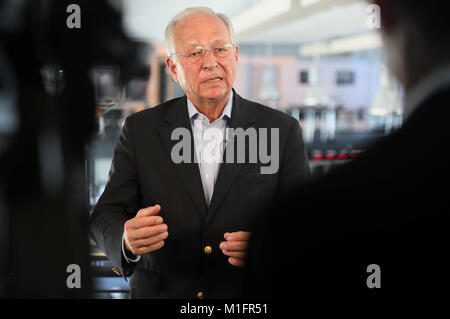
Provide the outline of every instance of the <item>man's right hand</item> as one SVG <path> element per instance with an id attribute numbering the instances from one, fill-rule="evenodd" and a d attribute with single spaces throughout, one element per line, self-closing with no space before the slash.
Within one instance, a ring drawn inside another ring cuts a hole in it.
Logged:
<path id="1" fill-rule="evenodd" d="M 130 251 L 135 255 L 140 255 L 160 249 L 164 246 L 164 241 L 168 236 L 167 225 L 163 223 L 163 218 L 157 215 L 161 208 L 158 204 L 154 206 L 150 206 L 146 208 L 140 209 L 135 217 L 125 222 L 124 227 L 124 240 L 125 248 Z"/>

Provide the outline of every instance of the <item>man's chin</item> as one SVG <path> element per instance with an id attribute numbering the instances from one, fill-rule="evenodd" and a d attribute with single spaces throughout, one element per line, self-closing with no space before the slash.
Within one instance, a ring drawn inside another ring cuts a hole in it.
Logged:
<path id="1" fill-rule="evenodd" d="M 223 90 L 212 90 L 208 92 L 206 92 L 203 96 L 204 98 L 212 101 L 216 100 L 220 100 L 227 97 L 229 93 L 228 91 L 221 89 Z"/>

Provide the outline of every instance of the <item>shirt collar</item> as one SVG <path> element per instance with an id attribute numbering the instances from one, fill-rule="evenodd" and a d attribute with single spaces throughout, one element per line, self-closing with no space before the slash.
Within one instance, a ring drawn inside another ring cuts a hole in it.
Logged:
<path id="1" fill-rule="evenodd" d="M 450 64 L 444 66 L 439 68 L 439 70 L 432 72 L 422 80 L 415 86 L 412 89 L 405 99 L 404 115 L 406 119 L 413 113 L 418 106 L 422 103 L 432 94 L 444 87 L 450 86 Z"/>
<path id="2" fill-rule="evenodd" d="M 230 118 L 231 120 L 232 103 L 233 99 L 233 91 L 231 91 L 227 104 L 225 106 L 219 119 L 225 117 L 223 116 L 227 116 L 229 120 Z M 191 101 L 187 97 L 187 103 L 189 118 L 192 119 L 192 118 L 200 113 Z"/>

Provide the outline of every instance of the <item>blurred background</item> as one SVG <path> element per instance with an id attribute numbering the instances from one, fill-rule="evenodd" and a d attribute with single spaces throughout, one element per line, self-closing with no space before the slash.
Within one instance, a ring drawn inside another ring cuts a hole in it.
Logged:
<path id="1" fill-rule="evenodd" d="M 61 1 L 65 4 L 79 2 L 82 12 L 93 3 L 101 2 L 111 8 L 111 12 L 99 12 L 87 19 L 92 20 L 91 29 L 82 24 L 81 31 L 89 33 L 101 28 L 108 34 L 108 14 L 114 18 L 114 12 L 122 12 L 122 17 L 110 23 L 116 28 L 121 27 L 127 45 L 117 45 L 116 36 L 102 37 L 100 42 L 80 42 L 82 53 L 89 45 L 101 47 L 102 59 L 93 53 L 85 59 L 96 60 L 86 68 L 86 79 L 91 85 L 89 89 L 92 97 L 91 112 L 87 121 L 92 127 L 88 125 L 81 164 L 83 194 L 86 208 L 78 210 L 87 217 L 103 190 L 106 184 L 115 145 L 127 116 L 184 94 L 183 90 L 171 80 L 165 66 L 164 29 L 171 18 L 186 7 L 207 6 L 230 17 L 234 26 L 239 47 L 239 67 L 234 89 L 243 97 L 286 112 L 298 120 L 302 128 L 313 176 L 322 176 L 337 166 L 356 157 L 377 139 L 399 128 L 402 123 L 403 91 L 386 67 L 381 41 L 373 20 L 376 14 L 364 0 L 179 0 L 152 1 L 143 0 L 89 1 Z M 88 296 L 98 298 L 127 298 L 129 289 L 128 284 L 112 270 L 113 266 L 95 246 L 95 242 L 89 241 L 90 257 L 88 261 L 94 280 Z M 43 86 L 48 95 L 57 95 L 68 88 L 67 65 L 52 59 L 52 63 L 38 64 Z M 0 123 L 13 123 L 13 117 L 0 114 Z M 130 48 L 133 54 L 125 55 L 123 47 Z M 64 11 L 59 13 L 65 18 L 69 15 Z M 77 117 L 69 121 L 76 125 Z M 134 64 L 129 61 L 140 61 Z"/>

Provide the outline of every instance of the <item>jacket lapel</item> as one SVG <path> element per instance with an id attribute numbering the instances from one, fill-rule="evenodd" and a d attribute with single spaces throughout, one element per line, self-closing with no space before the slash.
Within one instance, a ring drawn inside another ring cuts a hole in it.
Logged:
<path id="1" fill-rule="evenodd" d="M 233 135 L 227 142 L 223 157 L 223 161 L 220 167 L 217 179 L 214 188 L 214 190 L 208 212 L 206 222 L 210 221 L 222 201 L 229 190 L 243 163 L 226 163 L 225 159 L 227 150 L 235 147 L 236 138 Z M 231 119 L 229 127 L 234 129 L 239 128 L 247 129 L 248 127 L 254 120 L 252 113 L 248 110 L 248 106 L 245 102 L 233 89 L 233 106 L 231 115 Z M 246 150 L 248 147 L 246 144 Z"/>
<path id="2" fill-rule="evenodd" d="M 170 157 L 173 147 L 181 141 L 175 140 L 171 140 L 171 133 L 177 128 L 183 127 L 188 129 L 190 133 L 191 153 L 191 159 L 190 163 L 186 163 L 182 162 L 177 164 L 172 161 L 172 165 L 174 165 L 186 189 L 202 217 L 205 218 L 207 214 L 207 208 L 202 185 L 198 164 L 194 162 L 194 157 L 195 151 L 192 130 L 188 114 L 186 95 L 167 108 L 165 116 L 165 121 L 160 128 L 160 136 Z"/>

